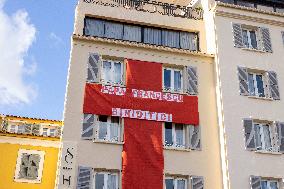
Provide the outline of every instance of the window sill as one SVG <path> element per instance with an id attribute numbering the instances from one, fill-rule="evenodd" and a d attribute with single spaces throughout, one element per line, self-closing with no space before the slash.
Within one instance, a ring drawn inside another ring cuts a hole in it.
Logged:
<path id="1" fill-rule="evenodd" d="M 190 149 L 184 148 L 172 147 L 168 146 L 164 146 L 165 151 L 166 150 L 170 150 L 179 151 L 189 152 L 192 150 Z"/>
<path id="2" fill-rule="evenodd" d="M 196 96 L 199 94 L 192 94 L 186 93 L 182 91 L 178 92 L 178 91 L 167 90 L 163 88 L 162 91 L 164 93 L 177 94 L 191 96 Z"/>
<path id="3" fill-rule="evenodd" d="M 277 152 L 262 150 L 257 150 L 253 152 L 257 153 L 266 154 L 278 155 L 282 155 L 282 153 L 281 152 Z"/>
<path id="4" fill-rule="evenodd" d="M 126 85 L 124 84 L 118 84 L 106 83 L 102 81 L 100 81 L 100 85 L 101 84 L 104 86 L 108 86 L 117 87 L 126 88 Z"/>
<path id="5" fill-rule="evenodd" d="M 256 52 L 263 53 L 267 53 L 267 51 L 257 49 L 249 48 L 240 48 L 243 50 Z"/>
<path id="6" fill-rule="evenodd" d="M 107 144 L 122 145 L 125 143 L 123 142 L 114 142 L 110 141 L 100 140 L 96 139 L 98 140 L 93 140 L 94 143 L 98 143 Z"/>
<path id="7" fill-rule="evenodd" d="M 20 183 L 26 183 L 37 184 L 41 183 L 41 180 L 36 179 L 36 180 L 23 179 L 19 179 L 15 178 L 14 181 Z"/>
<path id="8" fill-rule="evenodd" d="M 252 96 L 248 96 L 248 98 L 257 99 L 271 101 L 273 101 L 273 98 L 265 97 Z"/>

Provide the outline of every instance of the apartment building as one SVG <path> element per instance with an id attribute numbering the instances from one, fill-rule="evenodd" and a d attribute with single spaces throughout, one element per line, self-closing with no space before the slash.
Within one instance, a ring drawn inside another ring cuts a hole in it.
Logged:
<path id="1" fill-rule="evenodd" d="M 284 112 L 282 111 L 284 104 L 283 98 L 284 92 L 283 83 L 284 85 L 284 45 L 283 41 L 284 21 L 284 2 L 276 0 L 253 1 L 235 0 L 224 0 L 219 2 L 211 1 L 204 1 L 205 20 L 208 31 L 212 31 L 211 36 L 209 33 L 207 42 L 211 44 L 208 50 L 215 55 L 215 69 L 217 85 L 218 116 L 219 120 L 223 178 L 224 188 L 229 189 L 247 189 L 245 188 L 278 189 L 284 187 L 282 181 L 284 174 L 283 168 L 284 162 L 283 156 L 284 144 L 283 138 L 284 134 Z"/>
<path id="2" fill-rule="evenodd" d="M 202 9 L 186 7 L 185 4 L 173 5 L 166 1 L 158 2 L 144 1 L 98 1 L 80 0 L 77 5 L 70 63 L 64 116 L 63 145 L 58 188 L 127 189 L 185 189 L 189 188 L 196 189 L 206 188 L 215 189 L 222 189 L 221 165 L 214 76 L 214 55 L 208 53 Z"/>
<path id="3" fill-rule="evenodd" d="M 34 189 L 50 189 L 55 187 L 58 155 L 60 144 L 59 140 L 61 133 L 62 121 L 31 118 L 8 115 L 0 115 L 0 177 L 1 177 L 0 184 L 0 189 L 27 189 L 25 188 Z"/>

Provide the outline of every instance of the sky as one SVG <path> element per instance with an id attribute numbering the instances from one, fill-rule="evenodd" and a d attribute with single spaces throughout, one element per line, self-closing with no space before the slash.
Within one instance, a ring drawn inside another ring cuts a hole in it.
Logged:
<path id="1" fill-rule="evenodd" d="M 62 120 L 63 114 L 65 93 L 71 43 L 70 42 L 73 30 L 74 17 L 75 7 L 78 0 L 0 0 L 0 114 L 5 114 L 30 117 L 48 119 Z"/>

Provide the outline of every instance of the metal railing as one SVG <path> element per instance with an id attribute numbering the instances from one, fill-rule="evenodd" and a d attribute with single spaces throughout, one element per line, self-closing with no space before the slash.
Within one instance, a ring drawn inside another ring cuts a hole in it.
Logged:
<path id="1" fill-rule="evenodd" d="M 147 12 L 152 13 L 159 13 L 159 14 L 190 19 L 201 20 L 203 19 L 203 10 L 199 8 L 195 8 L 164 3 L 155 1 L 143 0 L 104 0 L 106 1 L 98 0 L 84 0 L 85 3 L 91 3 L 105 6 L 118 7 L 123 7 L 129 9 L 133 9 L 139 11 Z"/>

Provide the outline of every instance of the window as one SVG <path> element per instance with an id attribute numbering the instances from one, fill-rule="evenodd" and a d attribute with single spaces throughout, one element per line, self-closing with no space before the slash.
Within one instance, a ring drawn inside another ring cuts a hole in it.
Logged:
<path id="1" fill-rule="evenodd" d="M 17 126 L 15 125 L 10 125 L 10 133 L 16 133 Z"/>
<path id="2" fill-rule="evenodd" d="M 124 73 L 123 63 L 119 62 L 120 61 L 104 60 L 102 66 L 102 82 L 108 84 L 115 84 L 120 85 L 118 84 L 123 84 L 123 71 Z"/>
<path id="3" fill-rule="evenodd" d="M 47 128 L 43 128 L 42 135 L 44 136 L 48 136 L 48 130 L 50 129 Z"/>
<path id="4" fill-rule="evenodd" d="M 17 133 L 21 134 L 25 133 L 25 126 L 24 125 L 20 125 L 19 124 Z"/>
<path id="5" fill-rule="evenodd" d="M 251 96 L 266 97 L 265 91 L 264 88 L 265 84 L 264 86 L 264 75 L 259 73 L 248 73 L 248 79 L 249 89 L 249 93 Z"/>
<path id="6" fill-rule="evenodd" d="M 107 172 L 95 172 L 94 175 L 94 189 L 118 189 L 118 175 L 117 173 Z"/>
<path id="7" fill-rule="evenodd" d="M 248 1 L 237 0 L 237 5 L 248 7 L 252 8 L 256 7 L 254 5 L 254 3 L 246 2 Z"/>
<path id="8" fill-rule="evenodd" d="M 255 123 L 254 122 L 255 131 L 256 143 L 257 149 L 269 151 L 272 151 L 272 140 L 271 138 L 272 128 L 269 124 Z"/>
<path id="9" fill-rule="evenodd" d="M 48 134 L 52 137 L 54 137 L 56 135 L 55 131 L 56 133 L 56 129 L 50 129 L 50 134 Z"/>
<path id="10" fill-rule="evenodd" d="M 182 92 L 183 88 L 183 83 L 182 70 L 178 69 L 170 68 L 164 68 L 163 76 L 164 90 L 168 91 L 177 92 Z"/>
<path id="11" fill-rule="evenodd" d="M 185 148 L 185 128 L 183 124 L 177 124 L 166 122 L 165 123 L 165 146 L 171 146 L 179 148 Z"/>
<path id="12" fill-rule="evenodd" d="M 258 188 L 265 189 L 280 189 L 279 184 L 280 179 L 269 178 L 265 178 L 258 176 L 251 176 L 250 178 L 251 188 L 254 189 Z"/>
<path id="13" fill-rule="evenodd" d="M 44 156 L 45 152 L 41 151 L 29 150 L 25 150 L 21 149 L 20 151 L 19 149 L 15 175 L 15 181 L 19 182 L 23 182 L 40 183 L 42 175 L 43 167 Z"/>
<path id="14" fill-rule="evenodd" d="M 274 180 L 267 180 L 263 179 L 262 181 L 261 179 L 261 189 L 278 189 L 279 188 L 278 185 L 278 181 Z"/>
<path id="15" fill-rule="evenodd" d="M 165 189 L 185 189 L 189 188 L 187 186 L 187 179 L 183 178 L 170 177 L 166 177 L 165 182 Z"/>
<path id="16" fill-rule="evenodd" d="M 257 34 L 256 36 L 257 30 L 253 29 L 251 29 L 243 28 L 242 30 L 243 38 L 243 42 L 245 46 L 245 47 L 253 49 L 257 49 L 258 48 L 257 39 Z"/>
<path id="17" fill-rule="evenodd" d="M 97 139 L 100 140 L 107 141 L 118 142 L 122 139 L 120 139 L 121 127 L 121 120 L 119 117 L 107 116 L 100 115 L 99 117 L 99 121 L 97 133 Z"/>

